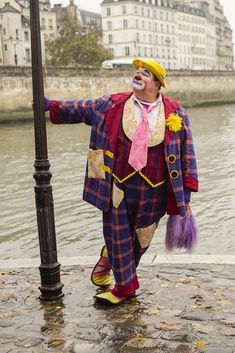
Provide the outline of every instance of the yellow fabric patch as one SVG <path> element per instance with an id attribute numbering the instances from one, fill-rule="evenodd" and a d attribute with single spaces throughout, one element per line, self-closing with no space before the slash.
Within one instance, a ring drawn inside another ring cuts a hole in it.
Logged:
<path id="1" fill-rule="evenodd" d="M 137 233 L 138 240 L 142 249 L 143 249 L 149 246 L 153 237 L 153 236 L 158 224 L 154 223 L 153 224 L 149 226 L 144 228 L 140 228 L 136 229 L 136 233 Z"/>
<path id="2" fill-rule="evenodd" d="M 115 185 L 115 183 L 113 183 L 113 187 L 112 196 L 113 206 L 116 208 L 118 208 L 120 204 L 123 199 L 124 195 L 124 192 Z"/>
<path id="3" fill-rule="evenodd" d="M 114 158 L 114 153 L 108 150 L 106 150 L 105 152 L 105 156 L 106 155 L 110 158 Z"/>
<path id="4" fill-rule="evenodd" d="M 88 178 L 94 178 L 105 179 L 105 171 L 103 170 L 104 160 L 103 150 L 99 149 L 100 150 L 95 150 L 89 149 L 88 152 Z"/>

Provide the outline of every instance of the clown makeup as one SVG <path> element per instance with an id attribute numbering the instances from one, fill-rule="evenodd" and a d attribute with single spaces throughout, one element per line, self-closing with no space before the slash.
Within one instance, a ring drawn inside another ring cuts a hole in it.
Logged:
<path id="1" fill-rule="evenodd" d="M 150 81 L 154 80 L 154 76 L 150 71 L 145 68 L 140 67 L 140 68 L 137 69 L 132 81 L 132 85 L 133 89 L 140 90 L 144 90 Z"/>

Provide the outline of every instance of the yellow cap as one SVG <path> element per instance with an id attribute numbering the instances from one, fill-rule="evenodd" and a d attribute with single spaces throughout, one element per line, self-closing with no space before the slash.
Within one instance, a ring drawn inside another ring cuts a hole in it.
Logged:
<path id="1" fill-rule="evenodd" d="M 166 84 L 165 79 L 167 73 L 165 69 L 159 63 L 152 59 L 144 59 L 136 58 L 132 63 L 136 68 L 141 67 L 143 67 L 147 69 L 155 75 L 160 82 L 163 87 L 166 88 Z"/>

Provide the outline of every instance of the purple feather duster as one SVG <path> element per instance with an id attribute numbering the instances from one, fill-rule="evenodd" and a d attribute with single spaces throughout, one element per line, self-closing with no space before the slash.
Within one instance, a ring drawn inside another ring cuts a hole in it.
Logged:
<path id="1" fill-rule="evenodd" d="M 181 221 L 181 217 L 178 215 L 170 215 L 167 222 L 166 236 L 165 241 L 166 248 L 168 251 L 172 251 L 175 248 L 177 248 L 178 240 L 179 242 L 180 235 L 182 232 Z"/>
<path id="2" fill-rule="evenodd" d="M 167 251 L 171 251 L 177 248 L 185 248 L 189 253 L 196 247 L 198 238 L 197 240 L 198 231 L 196 222 L 195 218 L 191 212 L 182 217 L 178 215 L 170 215 L 167 222 L 167 227 L 165 243 Z"/>

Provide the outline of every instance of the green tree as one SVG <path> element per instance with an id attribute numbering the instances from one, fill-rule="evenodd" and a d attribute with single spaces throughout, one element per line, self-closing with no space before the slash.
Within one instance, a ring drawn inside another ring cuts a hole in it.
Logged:
<path id="1" fill-rule="evenodd" d="M 69 23 L 60 31 L 59 36 L 55 39 L 47 39 L 45 43 L 49 59 L 47 61 L 48 64 L 54 66 L 75 66 L 79 67 L 84 66 L 100 67 L 102 61 L 110 59 L 111 57 L 109 53 L 100 43 L 101 33 L 97 28 L 84 28 L 78 25 L 73 23 Z"/>

